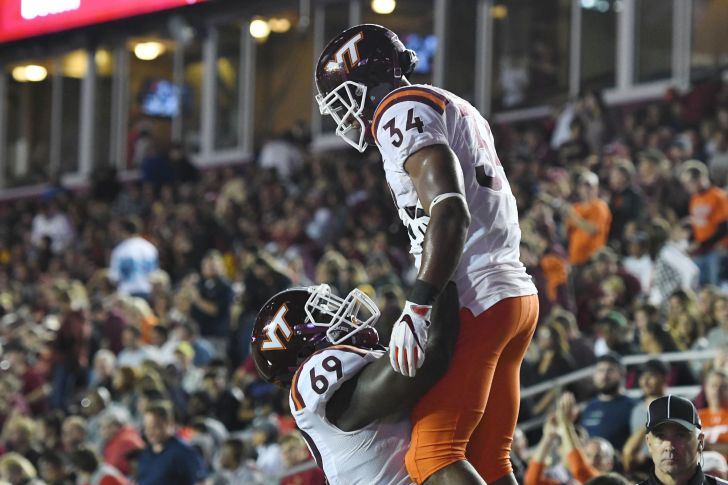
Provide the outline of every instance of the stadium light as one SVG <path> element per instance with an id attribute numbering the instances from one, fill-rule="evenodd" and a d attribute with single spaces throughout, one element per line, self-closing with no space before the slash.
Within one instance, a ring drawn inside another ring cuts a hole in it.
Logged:
<path id="1" fill-rule="evenodd" d="M 267 38 L 271 31 L 269 24 L 265 21 L 261 19 L 256 19 L 251 21 L 249 30 L 252 37 L 259 40 L 263 40 Z"/>
<path id="2" fill-rule="evenodd" d="M 39 82 L 44 80 L 47 76 L 47 70 L 45 67 L 38 65 L 29 65 L 25 66 L 17 66 L 12 71 L 12 75 L 13 79 L 19 82 Z"/>
<path id="3" fill-rule="evenodd" d="M 135 45 L 134 49 L 134 53 L 137 58 L 141 60 L 153 60 L 155 59 L 165 52 L 165 48 L 163 44 L 159 42 L 150 41 L 152 42 L 142 42 Z"/>
<path id="4" fill-rule="evenodd" d="M 372 0 L 371 7 L 374 12 L 378 14 L 391 14 L 395 10 L 396 6 L 396 0 Z"/>
<path id="5" fill-rule="evenodd" d="M 269 28 L 271 32 L 278 33 L 284 33 L 291 29 L 291 23 L 288 19 L 284 18 L 270 18 L 267 23 Z"/>

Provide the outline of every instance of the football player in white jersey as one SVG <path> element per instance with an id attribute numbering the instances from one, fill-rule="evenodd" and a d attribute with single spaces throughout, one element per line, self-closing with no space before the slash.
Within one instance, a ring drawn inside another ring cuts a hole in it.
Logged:
<path id="1" fill-rule="evenodd" d="M 382 155 L 385 175 L 409 236 L 418 274 L 402 314 L 393 329 L 389 347 L 391 366 L 402 374 L 413 377 L 426 359 L 430 307 L 447 281 L 456 282 L 461 306 L 459 339 L 448 373 L 419 401 L 412 414 L 413 428 L 411 446 L 406 458 L 407 471 L 416 483 L 422 483 L 439 470 L 467 459 L 488 483 L 505 484 L 516 483 L 508 457 L 518 413 L 520 365 L 534 331 L 538 315 L 537 291 L 519 258 L 520 231 L 516 203 L 496 152 L 488 122 L 467 102 L 444 89 L 423 85 L 411 85 L 406 78 L 416 66 L 416 53 L 407 49 L 393 32 L 381 26 L 367 24 L 350 28 L 333 39 L 323 51 L 315 68 L 316 98 L 322 114 L 332 116 L 337 125 L 336 134 L 361 152 L 370 144 L 375 144 Z"/>
<path id="2" fill-rule="evenodd" d="M 402 485 L 411 483 L 403 461 L 409 445 L 411 429 L 409 414 L 411 407 L 445 372 L 457 338 L 459 305 L 454 284 L 450 283 L 440 296 L 433 310 L 427 362 L 413 379 L 392 370 L 385 349 L 378 345 L 378 332 L 373 328 L 379 317 L 379 310 L 371 299 L 359 290 L 354 290 L 345 299 L 333 295 L 327 285 L 286 290 L 272 297 L 258 313 L 251 338 L 252 355 L 259 373 L 265 380 L 290 389 L 289 403 L 293 416 L 317 463 L 324 471 L 330 484 L 355 485 Z M 427 481 L 433 484 L 456 484 L 446 467 Z"/>

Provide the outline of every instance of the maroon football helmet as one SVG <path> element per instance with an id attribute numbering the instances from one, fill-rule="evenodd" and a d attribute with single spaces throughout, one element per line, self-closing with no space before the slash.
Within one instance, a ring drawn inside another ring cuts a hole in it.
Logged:
<path id="1" fill-rule="evenodd" d="M 362 153 L 369 143 L 373 143 L 369 127 L 375 110 L 380 101 L 391 91 L 403 85 L 403 78 L 413 71 L 417 62 L 417 57 L 414 51 L 406 49 L 395 33 L 384 27 L 372 24 L 363 24 L 348 29 L 340 34 L 329 43 L 323 51 L 317 63 L 315 74 L 315 81 L 318 92 L 316 98 L 321 114 L 332 116 L 337 124 L 336 134 Z"/>
<path id="2" fill-rule="evenodd" d="M 369 297 L 358 289 L 352 290 L 345 299 L 332 294 L 328 285 L 288 289 L 270 298 L 259 312 L 251 335 L 252 353 L 257 370 L 263 379 L 283 387 L 288 386 L 296 370 L 303 360 L 316 351 L 337 344 L 347 344 L 370 349 L 378 344 L 378 334 L 373 327 L 380 315 L 379 309 Z"/>

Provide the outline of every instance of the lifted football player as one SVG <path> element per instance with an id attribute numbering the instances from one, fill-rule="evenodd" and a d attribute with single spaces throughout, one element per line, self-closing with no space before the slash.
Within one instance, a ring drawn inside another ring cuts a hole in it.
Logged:
<path id="1" fill-rule="evenodd" d="M 289 402 L 293 416 L 317 463 L 324 470 L 329 484 L 396 485 L 412 484 L 403 461 L 409 446 L 411 430 L 409 415 L 412 405 L 445 373 L 457 338 L 459 306 L 455 287 L 451 282 L 439 297 L 433 309 L 427 361 L 413 379 L 394 371 L 385 355 L 387 350 L 378 344 L 378 334 L 374 327 L 380 312 L 372 300 L 357 289 L 343 299 L 332 294 L 327 285 L 286 290 L 272 297 L 259 312 L 251 338 L 253 359 L 260 374 L 267 381 L 290 389 Z M 458 478 L 468 463 L 460 462 L 436 472 L 427 484 L 485 483 L 481 480 L 463 482 Z M 468 472 L 477 476 L 470 467 Z"/>
<path id="2" fill-rule="evenodd" d="M 538 314 L 537 291 L 519 258 L 520 231 L 516 203 L 495 149 L 489 125 L 471 104 L 449 92 L 433 86 L 411 85 L 406 78 L 414 69 L 417 60 L 392 31 L 377 25 L 358 25 L 336 36 L 323 51 L 314 71 L 321 114 L 332 116 L 337 125 L 336 134 L 360 151 L 375 143 L 382 155 L 385 174 L 401 218 L 408 231 L 418 275 L 401 316 L 393 329 L 389 347 L 391 366 L 403 375 L 414 376 L 424 360 L 427 348 L 429 309 L 446 282 L 453 280 L 457 285 L 461 307 L 459 339 L 447 374 L 418 403 L 412 414 L 412 444 L 405 460 L 409 474 L 419 484 L 437 471 L 457 461 L 468 460 L 488 483 L 516 484 L 508 457 L 518 413 L 520 365 L 534 331 Z"/>

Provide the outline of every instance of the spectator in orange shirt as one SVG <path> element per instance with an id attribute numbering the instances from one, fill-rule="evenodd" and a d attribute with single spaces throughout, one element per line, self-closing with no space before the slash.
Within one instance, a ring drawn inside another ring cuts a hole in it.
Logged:
<path id="1" fill-rule="evenodd" d="M 695 262 L 700 269 L 700 286 L 708 284 L 716 285 L 720 284 L 722 261 L 725 257 L 728 228 L 728 194 L 718 187 L 711 185 L 707 168 L 702 162 L 695 160 L 689 160 L 680 167 L 680 179 L 685 189 L 690 195 L 689 211 L 693 232 L 693 243 L 690 248 Z"/>
<path id="2" fill-rule="evenodd" d="M 707 373 L 704 384 L 705 397 L 708 405 L 707 407 L 698 411 L 698 414 L 703 425 L 702 431 L 705 436 L 705 449 L 721 452 L 724 456 L 728 455 L 728 374 L 721 370 L 713 369 Z"/>
<path id="3" fill-rule="evenodd" d="M 606 245 L 612 218 L 610 210 L 606 202 L 599 198 L 599 180 L 596 174 L 588 171 L 580 174 L 577 186 L 577 193 L 580 201 L 566 207 L 566 213 L 570 264 L 581 265 L 587 263 L 594 253 Z"/>
<path id="4" fill-rule="evenodd" d="M 132 469 L 128 460 L 128 455 L 130 451 L 143 449 L 145 444 L 139 432 L 128 423 L 127 417 L 116 409 L 110 409 L 104 412 L 100 422 L 100 429 L 103 441 L 103 461 L 108 464 L 112 465 L 124 474 L 129 474 Z"/>

